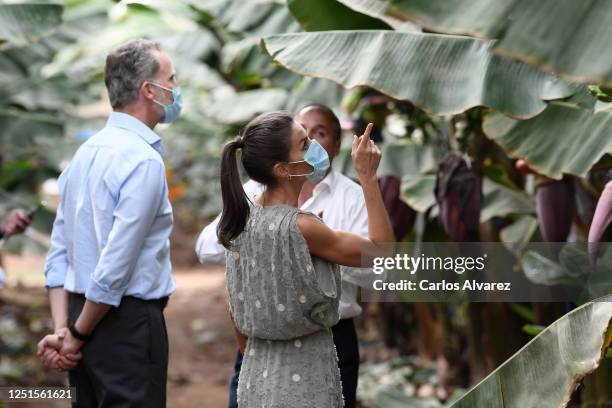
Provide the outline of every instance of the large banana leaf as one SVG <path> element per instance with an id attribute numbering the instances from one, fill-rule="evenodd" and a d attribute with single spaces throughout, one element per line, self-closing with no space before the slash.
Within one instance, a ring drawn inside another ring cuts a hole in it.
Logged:
<path id="1" fill-rule="evenodd" d="M 391 2 L 379 0 L 339 0 L 344 5 L 381 19 L 409 20 L 430 31 L 499 39 L 494 52 L 515 57 L 523 61 L 553 71 L 568 80 L 612 86 L 612 55 L 609 48 L 609 41 L 612 36 L 612 2 L 605 0 L 579 1 L 569 0 L 509 0 L 501 2 L 497 0 L 451 0 L 441 1 L 419 0 L 399 0 Z"/>
<path id="2" fill-rule="evenodd" d="M 224 3 L 226 3 L 219 14 L 215 16 L 214 24 L 241 38 L 250 37 L 260 37 L 264 35 L 275 33 L 301 31 L 299 25 L 294 19 L 284 3 L 276 0 L 231 0 Z"/>
<path id="3" fill-rule="evenodd" d="M 480 222 L 485 222 L 495 217 L 502 217 L 514 214 L 535 214 L 535 209 L 533 203 L 523 192 L 516 190 L 495 182 L 485 176 L 482 187 L 483 197 L 480 218 Z M 436 178 L 434 175 L 422 174 L 407 174 L 402 177 L 401 199 L 414 209 L 421 212 L 425 211 L 434 205 L 436 202 L 434 191 Z"/>
<path id="4" fill-rule="evenodd" d="M 329 31 L 266 36 L 261 43 L 276 62 L 301 75 L 328 78 L 348 88 L 363 85 L 369 86 L 397 99 L 408 100 L 430 113 L 439 114 L 449 114 L 458 113 L 475 106 L 488 106 L 517 118 L 529 118 L 543 111 L 547 100 L 567 97 L 575 92 L 576 87 L 523 63 L 507 59 L 490 53 L 493 42 L 464 37 L 379 30 Z"/>
<path id="5" fill-rule="evenodd" d="M 395 16 L 393 3 L 385 0 L 337 0 L 338 3 L 341 3 L 353 10 L 383 21 L 397 31 L 420 31 L 420 28 L 416 25 L 406 20 L 403 16 Z"/>
<path id="6" fill-rule="evenodd" d="M 532 237 L 537 230 L 538 226 L 538 222 L 535 217 L 528 215 L 523 215 L 511 224 L 504 228 L 500 232 L 500 238 L 504 245 L 515 254 L 520 254 L 521 252 L 530 241 Z"/>
<path id="7" fill-rule="evenodd" d="M 53 58 L 55 54 L 70 46 L 94 32 L 102 30 L 103 26 L 108 23 L 108 10 L 113 4 L 111 0 L 97 0 L 93 2 L 86 1 L 73 2 L 63 10 L 62 23 L 50 35 L 46 35 L 35 42 L 26 44 L 28 46 L 13 47 L 3 50 L 2 54 L 12 60 L 24 70 L 29 70 L 31 74 L 42 75 L 43 67 Z M 52 74 L 45 71 L 44 76 L 48 77 Z"/>
<path id="8" fill-rule="evenodd" d="M 483 178 L 483 196 L 482 207 L 479 221 L 484 222 L 496 217 L 503 217 L 512 214 L 535 214 L 535 208 L 533 202 L 523 191 L 510 188 L 501 184 L 494 182 L 487 178 Z"/>
<path id="9" fill-rule="evenodd" d="M 556 247 L 551 251 L 544 251 L 540 248 L 526 246 L 527 250 L 521 258 L 521 265 L 525 275 L 531 282 L 542 285 L 562 285 L 566 294 L 573 300 L 579 303 L 587 301 L 612 294 L 612 248 L 608 245 L 600 247 L 596 262 L 592 262 L 589 253 L 590 248 L 585 243 L 567 243 L 562 248 Z"/>
<path id="10" fill-rule="evenodd" d="M 528 120 L 518 121 L 497 113 L 492 113 L 486 117 L 483 126 L 486 135 L 500 145 L 510 156 L 525 159 L 533 169 L 552 178 L 559 179 L 566 173 L 582 176 L 607 153 L 612 153 L 612 109 L 595 112 L 573 104 L 552 102 L 542 114 Z"/>
<path id="11" fill-rule="evenodd" d="M 288 0 L 287 4 L 292 14 L 300 24 L 305 31 L 342 30 L 377 29 L 389 29 L 390 27 L 380 20 L 355 11 L 337 1 L 323 0 Z"/>
<path id="12" fill-rule="evenodd" d="M 293 89 L 291 93 L 282 88 L 263 88 L 229 94 L 215 99 L 213 103 L 205 106 L 205 114 L 217 123 L 227 125 L 237 125 L 244 124 L 258 114 L 269 111 L 284 110 L 294 113 L 303 106 L 312 103 L 320 103 L 333 107 L 339 105 L 342 98 L 342 88 L 335 84 L 323 79 L 313 78 L 303 78 L 297 87 Z"/>
<path id="13" fill-rule="evenodd" d="M 439 149 L 431 145 L 422 145 L 404 141 L 392 141 L 385 142 L 380 145 L 382 156 L 377 173 L 379 177 L 387 175 L 391 175 L 401 179 L 403 177 L 407 175 L 418 176 L 423 173 L 437 169 L 438 163 L 444 153 Z M 334 160 L 334 168 L 352 178 L 357 179 L 357 174 L 356 174 L 350 153 L 350 148 L 343 148 Z"/>
<path id="14" fill-rule="evenodd" d="M 392 18 L 398 21 L 411 21 L 429 31 L 452 34 L 457 34 L 487 38 L 497 38 L 501 32 L 508 15 L 519 1 L 514 0 L 499 2 L 492 0 L 448 0 L 433 2 L 425 0 L 397 0 L 393 1 L 379 0 L 336 0 L 352 9 L 377 18 Z"/>
<path id="15" fill-rule="evenodd" d="M 333 108 L 340 106 L 345 93 L 344 89 L 336 83 L 322 78 L 302 77 L 291 91 L 289 100 L 285 109 L 290 112 L 295 113 L 300 109 L 308 104 L 315 103 L 322 104 Z"/>
<path id="16" fill-rule="evenodd" d="M 562 407 L 566 406 L 573 391 L 583 377 L 596 369 L 612 342 L 612 333 L 610 326 L 612 315 L 612 295 L 581 306 L 562 317 L 545 329 L 514 355 L 452 405 L 453 408 L 470 408 L 477 407 L 502 408 Z"/>
<path id="17" fill-rule="evenodd" d="M 425 174 L 427 175 L 407 175 L 402 178 L 401 191 L 400 199 L 405 202 L 416 211 L 423 212 L 427 210 L 431 207 L 436 204 L 436 200 L 434 192 L 436 181 L 436 175 Z"/>
<path id="18" fill-rule="evenodd" d="M 168 18 L 153 9 L 139 7 L 133 2 L 129 7 L 123 8 L 118 5 L 112 11 L 117 17 L 117 21 L 112 24 L 105 24 L 97 30 L 85 33 L 78 41 L 64 48 L 54 56 L 53 62 L 44 68 L 46 73 L 53 75 L 63 72 L 72 77 L 91 77 L 96 74 L 100 74 L 103 69 L 106 55 L 112 48 L 126 41 L 136 38 L 153 38 L 157 36 L 168 35 L 173 32 L 172 24 L 168 22 Z"/>
<path id="19" fill-rule="evenodd" d="M 41 38 L 49 33 L 60 24 L 62 19 L 63 5 L 57 2 L 41 1 L 5 2 L 0 2 L 0 45 L 7 42 L 11 45 L 23 45 Z"/>
<path id="20" fill-rule="evenodd" d="M 206 109 L 207 114 L 217 122 L 225 124 L 239 124 L 244 123 L 251 119 L 257 114 L 284 108 L 287 101 L 288 95 L 287 91 L 283 89 L 273 88 L 268 89 L 259 89 L 241 92 L 226 96 L 216 101 Z"/>
<path id="21" fill-rule="evenodd" d="M 0 104 L 7 105 L 16 105 L 32 111 L 42 110 L 47 111 L 61 111 L 70 103 L 77 104 L 88 97 L 81 86 L 82 77 L 68 79 L 65 75 L 65 70 L 54 72 L 48 71 L 47 66 L 57 52 L 67 49 L 75 42 L 91 33 L 101 29 L 102 25 L 107 22 L 108 3 L 98 1 L 94 3 L 82 4 L 78 3 L 65 9 L 62 22 L 52 33 L 33 43 L 22 46 L 14 46 L 6 48 L 0 51 Z"/>
<path id="22" fill-rule="evenodd" d="M 63 120 L 56 115 L 47 114 L 4 109 L 0 109 L 0 144 L 12 147 L 28 148 L 34 143 L 37 138 L 56 138 L 62 136 L 64 125 Z"/>
<path id="23" fill-rule="evenodd" d="M 260 38 L 265 35 L 298 32 L 302 31 L 299 25 L 289 11 L 286 5 L 274 0 L 229 0 L 214 16 L 214 29 L 225 40 L 221 52 L 221 68 L 238 88 L 252 88 L 256 86 L 268 86 L 290 88 L 299 80 L 299 76 L 287 70 L 273 65 L 269 56 L 262 52 L 259 46 Z"/>
<path id="24" fill-rule="evenodd" d="M 54 170 L 60 161 L 66 158 L 64 154 L 69 146 L 63 137 L 65 126 L 65 119 L 57 114 L 47 114 L 14 110 L 9 110 L 2 108 L 0 112 L 0 148 L 4 161 L 0 179 L 0 187 L 13 191 L 18 190 L 22 193 L 26 192 L 31 186 L 35 186 L 47 178 L 55 176 Z"/>

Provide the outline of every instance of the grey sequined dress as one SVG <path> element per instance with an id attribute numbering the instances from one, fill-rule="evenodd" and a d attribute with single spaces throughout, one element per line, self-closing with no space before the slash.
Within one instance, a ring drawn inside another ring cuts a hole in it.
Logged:
<path id="1" fill-rule="evenodd" d="M 330 328 L 340 320 L 338 310 L 341 287 L 340 273 L 338 266 L 311 255 L 304 237 L 297 224 L 297 215 L 304 211 L 285 205 L 263 207 L 254 203 L 245 229 L 232 243 L 232 248 L 226 252 L 227 265 L 226 278 L 231 313 L 240 332 L 249 336 L 239 378 L 238 393 L 238 408 L 343 408 L 343 401 L 338 360 Z"/>

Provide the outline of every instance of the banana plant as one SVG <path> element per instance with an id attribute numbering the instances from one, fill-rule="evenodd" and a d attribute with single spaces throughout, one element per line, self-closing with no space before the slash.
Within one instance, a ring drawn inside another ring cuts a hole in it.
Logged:
<path id="1" fill-rule="evenodd" d="M 527 0 L 512 0 L 501 2 L 494 0 L 450 0 L 442 2 L 433 2 L 425 0 L 401 0 L 392 2 L 381 0 L 337 0 L 347 7 L 383 21 L 395 20 L 395 25 L 410 22 L 431 32 L 465 35 L 474 37 L 498 40 L 493 50 L 496 54 L 509 56 L 555 73 L 573 82 L 596 83 L 608 87 L 612 86 L 612 56 L 609 52 L 608 40 L 612 35 L 612 28 L 609 23 L 612 13 L 612 4 L 604 0 L 584 2 L 548 0 L 534 2 Z"/>
<path id="2" fill-rule="evenodd" d="M 447 2 L 360 0 L 316 1 L 317 9 L 338 8 L 337 3 L 354 13 L 359 13 L 379 20 L 389 26 L 384 30 L 372 30 L 373 24 L 367 20 L 359 27 L 346 30 L 340 14 L 336 27 L 331 19 L 316 18 L 317 13 L 307 13 L 307 0 L 292 0 L 290 9 L 304 28 L 323 31 L 264 37 L 262 45 L 276 62 L 302 75 L 329 78 L 348 88 L 360 85 L 368 86 L 399 100 L 408 100 L 432 114 L 440 115 L 457 113 L 478 105 L 490 107 L 492 111 L 485 120 L 485 134 L 505 150 L 511 157 L 524 159 L 540 173 L 559 181 L 566 173 L 582 176 L 612 152 L 609 137 L 609 107 L 595 104 L 596 98 L 584 95 L 586 87 L 559 80 L 549 66 L 500 51 L 500 37 L 508 34 L 501 27 L 508 26 L 518 36 L 516 29 L 524 22 L 526 31 L 533 29 L 537 17 L 543 20 L 541 24 L 557 24 L 555 19 L 542 14 L 547 7 L 530 5 L 518 0 L 496 5 L 487 0 L 480 0 L 469 5 L 460 0 Z M 592 60 L 579 62 L 583 67 L 597 67 L 610 71 L 608 53 L 592 54 L 591 47 L 602 47 L 603 41 L 585 42 L 583 38 L 572 38 L 572 42 L 582 41 L 582 48 L 568 49 L 565 41 L 557 42 L 547 37 L 560 29 L 553 27 L 548 31 L 537 32 L 548 39 L 540 45 L 552 48 L 567 61 L 580 61 L 563 53 L 574 52 Z M 581 21 L 577 16 L 597 19 L 594 12 L 578 5 L 565 3 L 560 7 L 555 7 L 555 16 L 565 15 L 568 25 Z M 405 29 L 407 21 L 444 35 L 417 32 Z M 591 77 L 586 73 L 582 82 L 606 85 L 602 76 Z M 606 23 L 591 27 L 578 27 L 577 31 L 608 30 Z M 598 1 L 595 8 L 605 16 L 611 6 Z M 548 103 L 570 98 L 569 103 Z M 533 16 L 526 15 L 523 10 L 532 10 Z M 452 34 L 470 35 L 465 37 Z"/>
<path id="3" fill-rule="evenodd" d="M 407 100 L 429 113 L 440 115 L 456 114 L 476 106 L 487 106 L 516 118 L 526 119 L 541 113 L 547 105 L 545 101 L 572 96 L 576 91 L 576 87 L 526 64 L 501 57 L 491 53 L 492 41 L 464 37 L 383 30 L 354 30 L 350 31 L 325 31 L 265 36 L 262 41 L 262 45 L 275 62 L 301 75 L 329 78 L 347 88 L 358 86 L 368 86 L 399 100 Z"/>
<path id="4" fill-rule="evenodd" d="M 551 102 L 541 115 L 526 120 L 518 121 L 499 113 L 491 113 L 484 119 L 483 128 L 486 135 L 500 145 L 511 157 L 523 159 L 532 169 L 553 179 L 560 180 L 564 173 L 584 177 L 590 169 L 612 152 L 612 140 L 609 136 L 612 131 L 612 110 L 608 109 L 596 112 L 577 103 L 567 102 Z"/>
<path id="5" fill-rule="evenodd" d="M 586 375 L 596 370 L 612 345 L 612 295 L 584 304 L 560 318 L 545 329 L 494 371 L 450 406 L 454 408 L 468 408 L 485 406 L 493 408 L 555 407 L 567 407 L 574 391 Z"/>
<path id="6" fill-rule="evenodd" d="M 2 2 L 0 5 L 0 46 L 4 47 L 9 46 L 20 46 L 27 45 L 48 35 L 54 31 L 60 24 L 62 20 L 62 13 L 64 8 L 61 3 L 34 1 L 30 1 L 26 0 L 21 2 Z"/>

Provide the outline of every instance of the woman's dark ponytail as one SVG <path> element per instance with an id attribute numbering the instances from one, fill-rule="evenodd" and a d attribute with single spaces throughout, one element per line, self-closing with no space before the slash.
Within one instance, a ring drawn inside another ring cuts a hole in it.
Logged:
<path id="1" fill-rule="evenodd" d="M 217 234 L 219 241 L 224 247 L 229 248 L 230 242 L 244 230 L 250 211 L 249 201 L 241 182 L 239 173 L 236 153 L 238 149 L 243 147 L 243 141 L 240 136 L 225 145 L 222 154 L 220 173 L 222 199 L 223 203 L 223 208 L 220 221 L 217 228 Z"/>
<path id="2" fill-rule="evenodd" d="M 293 119 L 288 113 L 277 111 L 259 115 L 248 123 L 241 137 L 235 139 L 224 146 L 221 162 L 221 169 L 220 173 L 223 208 L 220 221 L 217 228 L 217 235 L 220 243 L 228 249 L 230 242 L 244 231 L 250 211 L 249 200 L 240 181 L 236 150 L 242 147 L 241 158 L 242 164 L 248 176 L 253 180 L 267 187 L 273 187 L 277 182 L 273 174 L 272 168 L 276 163 L 289 161 L 290 142 L 293 123 Z"/>

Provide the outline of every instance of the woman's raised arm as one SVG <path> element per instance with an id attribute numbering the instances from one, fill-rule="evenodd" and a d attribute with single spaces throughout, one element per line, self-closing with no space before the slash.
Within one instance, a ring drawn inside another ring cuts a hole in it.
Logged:
<path id="1" fill-rule="evenodd" d="M 351 154 L 364 194 L 368 217 L 368 239 L 352 233 L 333 230 L 314 217 L 304 214 L 299 214 L 297 219 L 298 225 L 306 240 L 311 253 L 325 260 L 342 265 L 357 267 L 363 266 L 361 258 L 363 246 L 370 244 L 379 244 L 392 242 L 394 238 L 391 225 L 383 202 L 378 183 L 376 173 L 381 157 L 381 151 L 370 138 L 373 124 L 369 123 L 362 137 L 354 136 Z"/>

